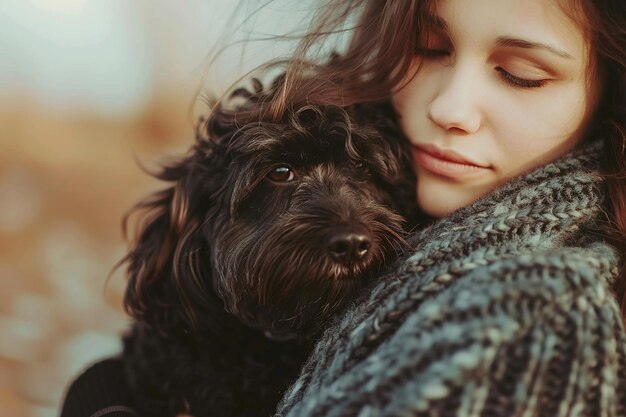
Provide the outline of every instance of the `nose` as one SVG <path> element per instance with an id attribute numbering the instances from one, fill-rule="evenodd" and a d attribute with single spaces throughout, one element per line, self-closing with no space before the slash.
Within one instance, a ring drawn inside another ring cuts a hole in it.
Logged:
<path id="1" fill-rule="evenodd" d="M 471 69 L 458 66 L 452 66 L 442 70 L 439 87 L 434 97 L 428 105 L 427 114 L 428 119 L 448 132 L 462 135 L 475 133 L 480 129 L 482 122 L 482 117 L 479 107 L 479 102 L 482 92 L 476 86 L 478 82 L 478 77 L 472 74 Z"/>
<path id="2" fill-rule="evenodd" d="M 352 263 L 362 260 L 367 254 L 371 246 L 371 240 L 367 235 L 359 233 L 339 233 L 331 237 L 328 242 L 327 249 L 332 259 L 338 262 L 345 263 Z"/>

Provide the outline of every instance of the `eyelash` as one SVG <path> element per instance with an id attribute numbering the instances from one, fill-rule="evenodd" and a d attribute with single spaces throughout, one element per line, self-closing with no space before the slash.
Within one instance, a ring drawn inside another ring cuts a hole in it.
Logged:
<path id="1" fill-rule="evenodd" d="M 514 87 L 529 89 L 534 88 L 540 88 L 546 85 L 547 80 L 531 80 L 522 78 L 515 76 L 504 69 L 500 67 L 496 67 L 496 70 L 500 75 L 503 80 Z M 421 56 L 426 59 L 429 59 L 445 57 L 449 55 L 449 51 L 441 49 L 417 48 L 416 50 L 416 54 Z"/>
<path id="2" fill-rule="evenodd" d="M 500 67 L 495 68 L 500 74 L 503 79 L 508 83 L 514 86 L 524 88 L 540 88 L 544 86 L 547 82 L 547 80 L 531 80 L 517 77 Z"/>

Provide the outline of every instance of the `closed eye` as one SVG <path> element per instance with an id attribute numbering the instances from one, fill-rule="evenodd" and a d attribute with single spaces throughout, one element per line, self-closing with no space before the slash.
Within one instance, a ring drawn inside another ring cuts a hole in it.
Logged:
<path id="1" fill-rule="evenodd" d="M 506 69 L 499 67 L 494 68 L 500 75 L 504 81 L 511 85 L 515 87 L 524 88 L 539 88 L 544 86 L 549 80 L 542 79 L 534 80 L 518 77 L 505 70 Z"/>
<path id="2" fill-rule="evenodd" d="M 501 67 L 496 67 L 495 69 L 500 75 L 503 80 L 514 87 L 530 89 L 531 88 L 539 88 L 544 86 L 549 81 L 544 79 L 534 80 L 522 78 L 512 74 Z M 434 59 L 450 56 L 450 51 L 443 49 L 417 47 L 416 54 L 425 59 Z"/>
<path id="3" fill-rule="evenodd" d="M 450 55 L 450 51 L 444 49 L 426 48 L 425 48 L 420 47 L 416 48 L 416 54 L 424 58 L 430 58 L 445 57 Z"/>

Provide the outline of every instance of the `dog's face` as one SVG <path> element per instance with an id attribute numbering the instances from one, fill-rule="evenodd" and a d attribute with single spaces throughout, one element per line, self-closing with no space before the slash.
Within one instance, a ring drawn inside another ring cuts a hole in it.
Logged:
<path id="1" fill-rule="evenodd" d="M 224 309 L 248 325 L 262 330 L 269 338 L 282 339 L 308 334 L 318 327 L 359 288 L 378 273 L 384 261 L 403 247 L 403 218 L 396 212 L 395 187 L 406 185 L 407 159 L 400 146 L 373 128 L 356 126 L 345 111 L 339 108 L 306 106 L 293 113 L 285 123 L 250 123 L 228 130 L 218 138 L 198 143 L 189 157 L 164 171 L 163 178 L 177 181 L 170 195 L 169 219 L 163 239 L 170 245 L 169 253 L 160 255 L 162 267 L 154 272 L 165 275 L 171 263 L 170 279 L 186 314 L 191 317 L 206 309 L 213 291 L 221 301 Z M 158 239 L 153 232 L 148 240 Z"/>

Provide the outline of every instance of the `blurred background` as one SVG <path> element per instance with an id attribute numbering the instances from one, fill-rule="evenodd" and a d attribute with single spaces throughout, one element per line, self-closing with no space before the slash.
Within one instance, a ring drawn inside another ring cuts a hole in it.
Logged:
<path id="1" fill-rule="evenodd" d="M 0 416 L 56 417 L 67 384 L 90 362 L 121 351 L 120 334 L 129 324 L 120 304 L 125 284 L 124 268 L 110 272 L 128 250 L 119 226 L 123 215 L 136 201 L 162 186 L 141 170 L 137 161 L 152 169 L 168 155 L 181 153 L 192 143 L 194 122 L 207 108 L 204 98 L 209 89 L 217 94 L 255 65 L 293 49 L 291 41 L 241 42 L 297 30 L 312 10 L 303 1 L 171 0 L 1 0 L 0 5 Z M 231 45 L 213 65 L 208 65 L 217 48 Z"/>

